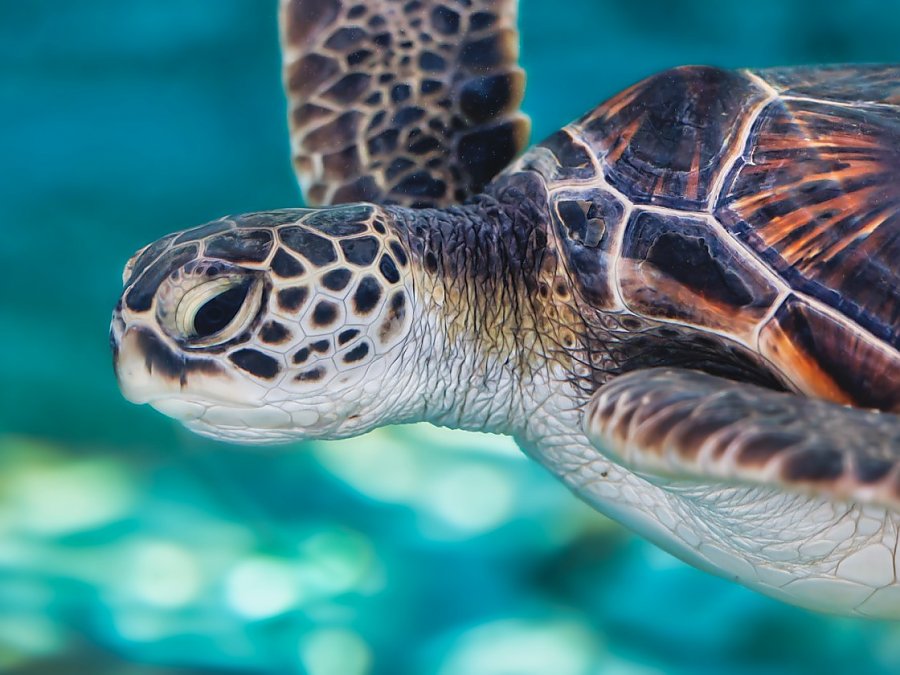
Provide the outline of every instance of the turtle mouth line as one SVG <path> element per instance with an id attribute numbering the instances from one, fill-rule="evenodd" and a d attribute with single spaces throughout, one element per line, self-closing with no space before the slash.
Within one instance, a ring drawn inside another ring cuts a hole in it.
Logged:
<path id="1" fill-rule="evenodd" d="M 298 438 L 291 430 L 271 429 L 255 429 L 250 427 L 234 425 L 230 426 L 213 424 L 198 418 L 181 421 L 187 428 L 198 435 L 218 441 L 247 446 L 263 446 L 280 445 L 297 442 Z"/>
<path id="2" fill-rule="evenodd" d="M 178 405 L 185 406 L 195 406 L 204 410 L 214 407 L 226 407 L 230 409 L 251 411 L 258 409 L 259 405 L 238 401 L 218 395 L 204 389 L 205 390 L 191 390 L 187 392 L 179 392 L 160 390 L 153 392 L 132 392 L 128 398 L 133 403 L 140 405 L 148 405 L 157 409 Z"/>
<path id="3" fill-rule="evenodd" d="M 132 401 L 139 404 L 145 404 L 155 407 L 168 401 L 198 405 L 206 408 L 219 405 L 231 408 L 245 410 L 256 410 L 258 406 L 239 403 L 229 399 L 204 395 L 182 395 L 166 393 L 156 395 L 152 395 L 139 401 Z"/>

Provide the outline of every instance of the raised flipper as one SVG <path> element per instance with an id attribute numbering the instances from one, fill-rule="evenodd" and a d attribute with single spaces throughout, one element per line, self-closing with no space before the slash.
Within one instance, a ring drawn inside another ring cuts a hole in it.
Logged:
<path id="1" fill-rule="evenodd" d="M 295 169 L 310 206 L 360 201 L 418 206 L 442 206 L 462 201 L 481 190 L 528 142 L 529 122 L 519 109 L 524 91 L 524 73 L 518 66 L 517 0 L 282 0 L 280 13 L 285 85 L 289 101 L 289 118 Z"/>
<path id="2" fill-rule="evenodd" d="M 878 504 L 900 511 L 900 418 L 892 414 L 854 408 L 726 380 L 695 371 L 675 369 L 652 369 L 619 376 L 598 390 L 585 410 L 584 429 L 593 444 L 628 468 L 650 477 L 776 486 L 787 490 L 811 493 L 847 501 Z"/>

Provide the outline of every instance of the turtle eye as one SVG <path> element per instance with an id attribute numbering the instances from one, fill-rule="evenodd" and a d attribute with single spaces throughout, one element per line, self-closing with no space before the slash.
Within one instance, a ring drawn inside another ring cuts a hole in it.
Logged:
<path id="1" fill-rule="evenodd" d="M 203 339 L 210 337 L 222 331 L 236 318 L 246 299 L 250 286 L 247 282 L 220 292 L 204 302 L 193 314 L 192 332 L 195 337 Z"/>
<path id="2" fill-rule="evenodd" d="M 257 279 L 243 277 L 222 277 L 204 281 L 186 291 L 178 301 L 170 326 L 177 338 L 190 342 L 192 346 L 208 346 L 222 343 L 234 337 L 244 330 L 258 309 L 261 293 L 261 285 Z"/>

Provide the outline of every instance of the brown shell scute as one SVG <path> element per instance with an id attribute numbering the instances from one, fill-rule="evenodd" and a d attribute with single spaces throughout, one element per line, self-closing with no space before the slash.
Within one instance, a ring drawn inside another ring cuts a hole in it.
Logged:
<path id="1" fill-rule="evenodd" d="M 725 333 L 747 346 L 755 347 L 755 335 L 757 328 L 777 298 L 779 290 L 770 278 L 747 261 L 743 250 L 720 237 L 708 218 L 666 215 L 654 212 L 636 211 L 625 233 L 618 276 L 623 298 L 629 308 L 644 316 L 677 321 Z"/>
<path id="2" fill-rule="evenodd" d="M 810 294 L 860 323 L 864 329 L 900 348 L 900 279 L 896 262 L 900 257 L 900 109 L 889 106 L 862 105 L 855 107 L 811 100 L 785 99 L 769 104 L 756 124 L 746 152 L 727 182 L 716 212 L 723 224 L 799 291 Z"/>
<path id="3" fill-rule="evenodd" d="M 778 309 L 769 323 L 764 326 L 759 337 L 760 352 L 772 363 L 780 367 L 800 390 L 808 394 L 858 406 L 900 412 L 900 366 L 896 353 L 888 347 L 873 340 L 849 321 L 838 315 L 834 316 L 812 306 L 800 297 L 791 295 Z"/>
<path id="4" fill-rule="evenodd" d="M 728 160 L 732 146 L 739 138 L 744 121 L 769 94 L 745 75 L 736 72 L 707 67 L 685 67 L 663 72 L 629 88 L 576 123 L 600 156 L 607 181 L 638 204 L 652 204 L 687 210 L 701 210 L 707 206 L 714 181 Z"/>

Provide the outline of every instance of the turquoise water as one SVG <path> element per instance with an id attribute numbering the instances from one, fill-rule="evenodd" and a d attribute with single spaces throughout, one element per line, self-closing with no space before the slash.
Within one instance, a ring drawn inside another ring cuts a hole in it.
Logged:
<path id="1" fill-rule="evenodd" d="M 171 231 L 223 215 L 300 203 L 287 155 L 273 3 L 260 0 L 83 0 L 0 2 L 0 270 L 0 673 L 117 673 L 509 674 L 900 672 L 900 626 L 819 616 L 784 605 L 687 567 L 587 509 L 503 439 L 418 427 L 386 430 L 355 440 L 269 451 L 246 451 L 198 439 L 159 415 L 121 400 L 110 367 L 106 329 L 125 260 L 140 245 Z M 641 76 L 678 63 L 759 66 L 827 61 L 897 61 L 900 14 L 877 2 L 601 2 L 597 0 L 522 0 L 523 61 L 530 74 L 526 106 L 538 139 Z"/>

